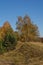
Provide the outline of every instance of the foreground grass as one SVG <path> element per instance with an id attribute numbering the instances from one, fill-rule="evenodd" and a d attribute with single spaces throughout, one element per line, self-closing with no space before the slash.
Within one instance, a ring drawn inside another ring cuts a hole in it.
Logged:
<path id="1" fill-rule="evenodd" d="M 0 55 L 0 65 L 43 65 L 43 43 L 36 42 L 38 43 L 34 42 L 18 42 L 18 43 L 15 50 L 5 53 L 2 55 Z"/>

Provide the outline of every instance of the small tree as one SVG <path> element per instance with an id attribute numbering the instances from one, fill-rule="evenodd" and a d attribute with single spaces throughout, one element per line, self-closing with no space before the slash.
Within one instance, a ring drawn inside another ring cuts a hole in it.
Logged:
<path id="1" fill-rule="evenodd" d="M 11 26 L 8 22 L 5 22 L 3 26 L 5 29 L 5 34 L 4 41 L 3 45 L 7 51 L 14 49 L 17 42 L 16 38 L 14 34 L 14 32 Z"/>
<path id="2" fill-rule="evenodd" d="M 15 34 L 9 33 L 7 31 L 7 33 L 4 39 L 5 39 L 4 42 L 3 46 L 4 46 L 7 51 L 12 50 L 15 48 L 17 41 L 15 36 L 13 35 Z"/>
<path id="3" fill-rule="evenodd" d="M 0 53 L 2 53 L 6 51 L 8 51 L 14 49 L 17 43 L 16 37 L 13 30 L 11 26 L 8 22 L 5 22 L 3 26 L 1 27 L 0 32 Z"/>

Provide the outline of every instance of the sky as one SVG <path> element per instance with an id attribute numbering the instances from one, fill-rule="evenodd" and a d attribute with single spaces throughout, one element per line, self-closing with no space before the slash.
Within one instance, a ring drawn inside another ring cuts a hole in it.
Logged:
<path id="1" fill-rule="evenodd" d="M 19 16 L 25 17 L 23 16 L 28 15 L 32 21 L 33 23 L 37 25 L 40 33 L 40 36 L 43 37 L 43 0 L 0 0 L 0 26 L 2 26 L 5 21 L 9 21 L 9 22 L 14 30 L 16 30 L 16 26 L 17 18 Z"/>

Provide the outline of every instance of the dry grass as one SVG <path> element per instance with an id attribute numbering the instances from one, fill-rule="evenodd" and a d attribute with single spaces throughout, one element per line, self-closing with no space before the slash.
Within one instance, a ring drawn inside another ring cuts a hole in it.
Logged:
<path id="1" fill-rule="evenodd" d="M 35 42 L 18 42 L 18 43 L 15 50 L 11 51 L 7 53 L 5 53 L 2 55 L 0 55 L 0 65 L 43 65 L 43 43 Z"/>

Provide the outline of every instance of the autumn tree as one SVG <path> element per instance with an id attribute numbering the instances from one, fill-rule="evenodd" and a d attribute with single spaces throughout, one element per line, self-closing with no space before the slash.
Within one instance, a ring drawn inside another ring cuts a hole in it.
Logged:
<path id="1" fill-rule="evenodd" d="M 16 40 L 13 29 L 12 28 L 10 24 L 8 23 L 10 22 L 5 22 L 3 26 L 3 27 L 5 30 L 5 35 L 4 40 L 4 44 L 3 44 L 6 48 L 8 50 L 14 49 L 16 44 Z"/>
<path id="2" fill-rule="evenodd" d="M 0 29 L 0 50 L 2 51 L 5 50 L 3 51 L 8 51 L 14 49 L 17 42 L 16 39 L 14 32 L 11 26 L 8 21 L 7 22 L 6 21 Z"/>
<path id="3" fill-rule="evenodd" d="M 20 35 L 22 40 L 27 41 L 34 41 L 38 40 L 39 34 L 38 27 L 34 24 L 32 22 L 30 18 L 28 18 L 30 17 L 26 15 L 26 16 L 23 17 L 23 19 L 20 15 L 18 18 L 18 20 L 16 24 L 17 25 L 16 29 L 17 29 Z"/>

